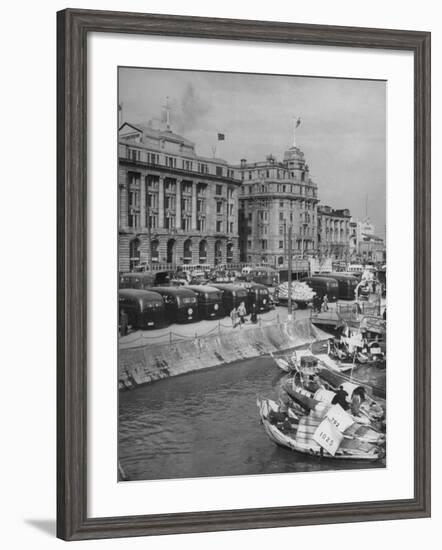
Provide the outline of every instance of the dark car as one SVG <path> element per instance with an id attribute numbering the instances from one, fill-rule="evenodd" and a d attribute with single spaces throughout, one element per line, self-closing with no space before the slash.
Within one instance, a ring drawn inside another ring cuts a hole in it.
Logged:
<path id="1" fill-rule="evenodd" d="M 154 291 L 162 296 L 165 308 L 165 312 L 166 320 L 170 323 L 176 323 L 193 322 L 198 320 L 198 295 L 187 287 L 152 287 Z"/>
<path id="2" fill-rule="evenodd" d="M 119 289 L 119 313 L 124 310 L 127 315 L 129 325 L 136 329 L 157 328 L 165 324 L 165 310 L 162 296 L 156 292 L 137 289 Z"/>
<path id="3" fill-rule="evenodd" d="M 339 290 L 338 282 L 332 278 L 326 277 L 322 275 L 316 275 L 302 279 L 302 282 L 305 282 L 316 294 L 321 301 L 326 293 L 329 302 L 335 302 L 338 300 Z"/>
<path id="4" fill-rule="evenodd" d="M 243 301 L 246 308 L 247 312 L 249 312 L 249 295 L 247 289 L 240 285 L 236 285 L 231 283 L 211 283 L 210 286 L 212 286 L 223 292 L 222 299 L 224 310 L 226 314 L 230 314 L 233 308 L 237 308 Z"/>
<path id="5" fill-rule="evenodd" d="M 185 287 L 191 290 L 197 294 L 198 300 L 198 309 L 200 318 L 209 319 L 222 317 L 225 315 L 222 298 L 222 291 L 212 286 L 202 285 L 189 285 Z"/>
<path id="6" fill-rule="evenodd" d="M 250 282 L 243 285 L 247 290 L 248 294 L 248 310 L 251 310 L 253 304 L 255 304 L 257 312 L 262 312 L 269 311 L 273 305 L 268 288 L 264 285 L 256 283 Z"/>
<path id="7" fill-rule="evenodd" d="M 321 274 L 322 276 L 336 280 L 338 284 L 338 295 L 339 299 L 346 300 L 354 300 L 356 288 L 359 282 L 359 280 L 355 276 L 348 274 L 344 274 L 340 273 L 332 272 L 333 273 Z"/>

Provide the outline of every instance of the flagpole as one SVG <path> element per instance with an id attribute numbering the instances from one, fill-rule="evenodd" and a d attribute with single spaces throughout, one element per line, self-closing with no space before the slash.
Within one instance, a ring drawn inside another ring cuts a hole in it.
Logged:
<path id="1" fill-rule="evenodd" d="M 225 140 L 225 134 L 223 133 L 218 132 L 217 135 L 217 143 L 219 146 L 219 142 Z M 215 157 L 216 152 L 216 148 L 215 146 L 214 157 Z"/>

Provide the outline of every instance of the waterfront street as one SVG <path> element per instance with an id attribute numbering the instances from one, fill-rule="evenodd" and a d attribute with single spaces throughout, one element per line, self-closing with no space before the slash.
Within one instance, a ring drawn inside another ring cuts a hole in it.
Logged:
<path id="1" fill-rule="evenodd" d="M 152 330 L 140 330 L 132 332 L 125 336 L 119 338 L 119 345 L 121 349 L 159 342 L 165 343 L 185 339 L 204 336 L 218 332 L 223 333 L 242 330 L 239 326 L 233 329 L 231 319 L 227 316 L 220 319 L 206 320 L 202 320 L 195 323 L 179 324 L 173 324 L 163 328 Z M 267 326 L 279 322 L 285 322 L 287 319 L 287 307 L 282 306 L 278 306 L 272 310 L 259 315 L 258 325 Z M 311 308 L 298 309 L 293 312 L 293 320 L 299 320 L 311 317 Z M 244 327 L 252 326 L 248 316 L 247 320 Z"/>
<path id="2" fill-rule="evenodd" d="M 185 339 L 200 337 L 218 332 L 223 334 L 228 332 L 242 330 L 239 326 L 233 328 L 230 318 L 226 316 L 220 319 L 206 320 L 201 320 L 195 323 L 179 324 L 176 323 L 165 327 L 153 330 L 138 330 L 129 332 L 126 336 L 119 338 L 119 345 L 120 349 L 124 349 L 141 346 L 145 344 L 174 342 Z M 288 313 L 287 306 L 277 306 L 272 310 L 259 314 L 259 318 L 258 322 L 263 326 L 267 326 L 279 322 L 286 322 Z M 293 310 L 293 320 L 299 320 L 311 318 L 313 313 L 311 307 L 301 308 Z M 351 301 L 340 301 L 329 304 L 329 311 L 333 312 L 342 307 L 346 307 L 350 308 L 355 303 Z M 248 316 L 244 328 L 252 326 Z M 384 298 L 382 301 L 382 309 L 386 306 Z"/>

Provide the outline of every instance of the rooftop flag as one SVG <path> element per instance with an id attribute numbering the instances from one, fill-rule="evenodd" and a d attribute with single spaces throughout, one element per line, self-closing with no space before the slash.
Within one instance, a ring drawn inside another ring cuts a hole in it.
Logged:
<path id="1" fill-rule="evenodd" d="M 301 118 L 299 117 L 298 116 L 296 123 L 296 128 L 300 126 L 301 122 Z"/>
<path id="2" fill-rule="evenodd" d="M 218 141 L 224 141 L 225 139 L 225 134 L 221 133 L 219 133 L 217 134 L 218 138 Z"/>

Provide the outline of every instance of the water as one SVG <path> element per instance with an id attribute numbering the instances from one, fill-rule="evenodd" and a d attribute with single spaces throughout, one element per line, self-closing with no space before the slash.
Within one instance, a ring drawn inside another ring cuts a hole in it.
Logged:
<path id="1" fill-rule="evenodd" d="M 259 419 L 256 403 L 256 396 L 275 397 L 283 374 L 269 357 L 261 357 L 229 365 L 162 380 L 120 395 L 119 458 L 126 475 L 130 480 L 180 478 L 314 471 L 321 470 L 383 467 L 381 463 L 366 463 L 325 459 L 310 457 L 276 446 L 265 433 Z"/>

